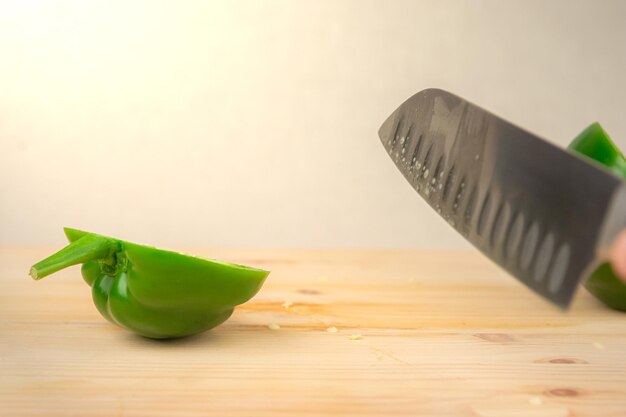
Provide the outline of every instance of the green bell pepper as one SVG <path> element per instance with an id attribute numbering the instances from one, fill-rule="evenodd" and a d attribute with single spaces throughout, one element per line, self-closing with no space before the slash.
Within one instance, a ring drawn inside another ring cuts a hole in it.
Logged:
<path id="1" fill-rule="evenodd" d="M 569 146 L 570 150 L 580 153 L 600 163 L 617 175 L 626 179 L 626 159 L 604 130 L 598 123 L 594 123 L 577 136 Z M 616 276 L 610 264 L 606 261 L 594 270 L 584 285 L 589 292 L 606 305 L 614 309 L 626 311 L 626 284 Z"/>
<path id="2" fill-rule="evenodd" d="M 250 300 L 260 289 L 270 272 L 249 267 L 200 258 L 132 243 L 74 229 L 64 228 L 70 244 L 56 253 L 31 267 L 30 275 L 35 279 L 39 279 L 69 266 L 82 263 L 82 277 L 91 286 L 93 300 L 99 312 L 109 321 L 144 336 L 157 339 L 182 337 L 205 331 L 219 325 L 229 318 L 235 306 Z"/>

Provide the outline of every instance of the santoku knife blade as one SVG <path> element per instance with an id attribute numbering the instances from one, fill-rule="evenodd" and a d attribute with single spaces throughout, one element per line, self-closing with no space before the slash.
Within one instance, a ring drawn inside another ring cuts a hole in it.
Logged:
<path id="1" fill-rule="evenodd" d="M 578 284 L 602 258 L 602 254 L 620 230 L 626 227 L 626 182 L 591 160 L 564 150 L 454 95 L 440 89 L 427 89 L 416 94 L 401 105 L 384 123 L 379 131 L 381 141 L 398 168 L 413 187 L 446 221 L 488 257 L 540 295 L 564 308 L 570 304 Z"/>

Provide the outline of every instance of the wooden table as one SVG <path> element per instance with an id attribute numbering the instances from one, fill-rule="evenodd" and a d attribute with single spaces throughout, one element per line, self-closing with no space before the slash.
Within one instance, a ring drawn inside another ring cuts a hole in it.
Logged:
<path id="1" fill-rule="evenodd" d="M 603 416 L 626 417 L 626 315 L 606 309 L 581 290 L 567 315 L 535 296 L 477 253 L 361 250 L 214 250 L 185 248 L 185 252 L 259 266 L 273 271 L 262 291 L 252 301 L 238 308 L 231 319 L 213 331 L 188 339 L 160 342 L 139 337 L 105 322 L 92 305 L 89 289 L 75 267 L 35 283 L 27 275 L 30 264 L 52 252 L 53 248 L 2 248 L 0 254 L 0 416 L 315 416 L 319 415 L 364 416 Z"/>

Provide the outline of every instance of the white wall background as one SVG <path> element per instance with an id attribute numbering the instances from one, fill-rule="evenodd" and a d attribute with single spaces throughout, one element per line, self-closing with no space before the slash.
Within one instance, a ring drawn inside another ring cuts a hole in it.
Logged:
<path id="1" fill-rule="evenodd" d="M 563 146 L 590 122 L 599 120 L 622 147 L 626 147 L 626 2 L 614 1 L 160 1 L 0 1 L 0 244 L 57 244 L 63 242 L 61 227 L 66 225 L 156 245 L 347 247 L 465 247 L 465 243 L 421 201 L 395 168 L 377 140 L 377 129 L 388 114 L 413 93 L 432 86 L 448 89 Z"/>

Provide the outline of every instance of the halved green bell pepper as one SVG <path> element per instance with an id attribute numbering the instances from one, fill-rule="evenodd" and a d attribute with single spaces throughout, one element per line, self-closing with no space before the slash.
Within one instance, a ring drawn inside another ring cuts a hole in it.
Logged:
<path id="1" fill-rule="evenodd" d="M 584 155 L 600 163 L 617 175 L 626 178 L 626 160 L 621 152 L 604 130 L 598 123 L 594 123 L 577 136 L 569 146 L 569 149 Z M 610 264 L 605 262 L 595 269 L 585 284 L 586 289 L 598 299 L 609 307 L 619 310 L 626 311 L 626 284 L 616 276 Z"/>
<path id="2" fill-rule="evenodd" d="M 99 312 L 109 321 L 144 336 L 151 338 L 173 338 L 191 335 L 213 328 L 229 318 L 235 306 L 248 301 L 259 291 L 269 273 L 264 270 L 185 255 L 73 229 L 65 228 L 65 232 L 70 244 L 58 252 L 31 267 L 30 275 L 36 280 L 69 266 L 82 263 L 82 277 L 91 286 L 93 300 Z"/>

